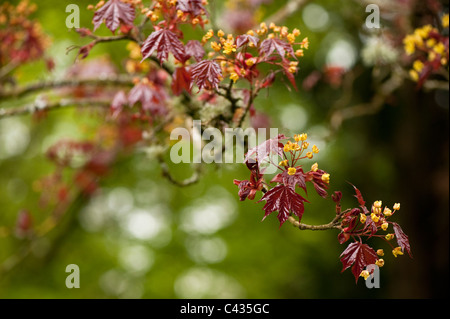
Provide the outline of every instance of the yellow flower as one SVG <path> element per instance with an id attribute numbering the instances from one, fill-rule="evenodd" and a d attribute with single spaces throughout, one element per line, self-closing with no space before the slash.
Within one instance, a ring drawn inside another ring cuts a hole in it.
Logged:
<path id="1" fill-rule="evenodd" d="M 389 225 L 387 222 L 384 222 L 381 226 L 381 228 L 385 231 L 386 231 Z"/>
<path id="2" fill-rule="evenodd" d="M 220 30 L 217 32 L 217 36 L 219 37 L 223 37 L 225 35 L 224 31 Z"/>
<path id="3" fill-rule="evenodd" d="M 401 247 L 396 247 L 396 249 L 395 247 L 393 251 L 392 249 L 392 252 L 395 258 L 396 257 L 399 255 L 403 255 L 403 253 Z"/>
<path id="4" fill-rule="evenodd" d="M 443 43 L 441 42 L 440 42 L 433 47 L 435 48 L 433 48 L 435 52 L 441 55 L 443 55 L 445 51 L 445 47 Z"/>
<path id="5" fill-rule="evenodd" d="M 219 52 L 221 49 L 221 45 L 214 41 L 215 42 L 211 42 L 211 46 L 214 51 Z"/>
<path id="6" fill-rule="evenodd" d="M 284 152 L 288 152 L 291 151 L 291 144 L 292 144 L 289 140 L 284 146 Z"/>
<path id="7" fill-rule="evenodd" d="M 419 76 L 418 72 L 414 70 L 410 70 L 409 73 L 410 77 L 412 80 L 417 82 L 419 78 Z"/>
<path id="8" fill-rule="evenodd" d="M 363 270 L 360 275 L 360 277 L 363 277 L 365 281 L 366 279 L 367 281 L 367 279 L 370 275 L 370 274 L 367 270 Z"/>
<path id="9" fill-rule="evenodd" d="M 301 141 L 305 141 L 307 138 L 307 133 L 303 133 L 301 134 L 300 135 L 300 139 Z"/>
<path id="10" fill-rule="evenodd" d="M 420 73 L 423 70 L 424 66 L 423 62 L 419 60 L 415 60 L 413 64 L 413 69 Z"/>
<path id="11" fill-rule="evenodd" d="M 296 28 L 294 30 L 293 28 L 292 34 L 297 37 L 298 36 L 301 34 L 300 30 Z"/>
<path id="12" fill-rule="evenodd" d="M 379 221 L 380 217 L 374 213 L 371 213 L 371 219 L 376 223 Z"/>
<path id="13" fill-rule="evenodd" d="M 380 256 L 384 256 L 384 250 L 382 249 L 378 249 L 376 252 L 377 255 Z"/>
<path id="14" fill-rule="evenodd" d="M 386 217 L 390 217 L 392 215 L 392 211 L 388 208 L 386 206 L 383 212 L 383 213 Z"/>
<path id="15" fill-rule="evenodd" d="M 387 239 L 388 241 L 393 239 L 394 238 L 394 234 L 390 233 L 386 235 L 385 237 L 386 241 Z"/>
<path id="16" fill-rule="evenodd" d="M 296 168 L 292 167 L 289 167 L 288 170 L 288 174 L 290 175 L 294 175 L 296 172 Z"/>
<path id="17" fill-rule="evenodd" d="M 307 158 L 312 159 L 313 157 L 313 153 L 311 152 L 307 152 L 306 155 Z"/>
<path id="18" fill-rule="evenodd" d="M 396 211 L 400 209 L 400 203 L 396 203 L 396 205 L 395 203 L 393 207 L 394 211 Z"/>
<path id="19" fill-rule="evenodd" d="M 316 172 L 318 169 L 318 163 L 314 163 L 311 167 L 311 171 Z"/>
<path id="20" fill-rule="evenodd" d="M 321 176 L 322 181 L 326 182 L 324 183 L 329 183 L 330 179 L 330 174 L 326 173 Z"/>
<path id="21" fill-rule="evenodd" d="M 313 145 L 312 149 L 313 153 L 317 153 L 315 154 L 319 153 L 319 150 L 317 146 L 315 145 Z"/>
<path id="22" fill-rule="evenodd" d="M 294 136 L 294 140 L 297 142 L 301 141 L 300 136 L 299 134 L 295 134 Z"/>
<path id="23" fill-rule="evenodd" d="M 239 75 L 235 72 L 232 72 L 230 75 L 230 79 L 234 82 L 235 82 L 239 79 Z"/>
<path id="24" fill-rule="evenodd" d="M 360 222 L 364 224 L 366 222 L 367 216 L 366 215 L 361 213 L 360 216 Z"/>
<path id="25" fill-rule="evenodd" d="M 302 145 L 303 149 L 307 149 L 309 147 L 309 143 L 307 142 L 303 142 Z"/>
<path id="26" fill-rule="evenodd" d="M 223 52 L 228 55 L 234 52 L 236 52 L 236 50 L 235 46 L 232 41 L 228 40 L 223 43 L 224 48 Z"/>
<path id="27" fill-rule="evenodd" d="M 382 201 L 375 201 L 373 204 L 374 207 L 377 208 L 381 208 L 382 204 Z"/>
<path id="28" fill-rule="evenodd" d="M 294 34 L 290 33 L 287 35 L 287 38 L 290 44 L 293 44 L 295 42 L 296 38 Z"/>
<path id="29" fill-rule="evenodd" d="M 444 14 L 446 15 L 443 15 L 441 22 L 442 20 L 442 23 L 443 28 L 445 28 L 449 27 L 449 14 Z"/>
<path id="30" fill-rule="evenodd" d="M 412 55 L 415 51 L 415 47 L 416 43 L 415 38 L 413 35 L 407 35 L 403 40 L 404 48 L 405 52 L 409 55 Z"/>
<path id="31" fill-rule="evenodd" d="M 308 49 L 309 47 L 309 42 L 308 37 L 307 37 L 303 39 L 301 43 L 301 47 L 305 49 Z"/>
<path id="32" fill-rule="evenodd" d="M 382 259 L 378 259 L 375 264 L 379 267 L 380 267 L 380 268 L 384 266 L 384 260 Z"/>
<path id="33" fill-rule="evenodd" d="M 299 49 L 295 51 L 295 55 L 298 57 L 300 57 L 304 56 L 304 51 L 301 49 Z"/>
<path id="34" fill-rule="evenodd" d="M 279 162 L 279 166 L 284 166 L 282 167 L 287 166 L 288 160 L 284 160 Z"/>

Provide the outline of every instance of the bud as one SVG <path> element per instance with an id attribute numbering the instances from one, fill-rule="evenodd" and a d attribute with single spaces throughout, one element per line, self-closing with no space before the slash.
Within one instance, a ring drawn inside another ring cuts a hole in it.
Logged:
<path id="1" fill-rule="evenodd" d="M 311 167 L 311 171 L 316 172 L 318 169 L 318 163 L 314 163 Z"/>
<path id="2" fill-rule="evenodd" d="M 378 249 L 376 252 L 377 255 L 380 256 L 384 256 L 384 250 L 382 249 Z"/>
<path id="3" fill-rule="evenodd" d="M 393 239 L 394 238 L 394 234 L 390 233 L 386 235 L 385 238 L 385 239 L 389 241 Z"/>
<path id="4" fill-rule="evenodd" d="M 376 223 L 379 221 L 380 217 L 374 213 L 371 213 L 371 219 Z"/>
<path id="5" fill-rule="evenodd" d="M 360 222 L 364 224 L 366 222 L 367 216 L 366 215 L 361 213 L 360 216 Z"/>
<path id="6" fill-rule="evenodd" d="M 390 217 L 392 215 L 392 211 L 388 208 L 386 206 L 383 212 L 383 213 L 386 217 Z"/>
<path id="7" fill-rule="evenodd" d="M 381 228 L 385 231 L 386 231 L 389 225 L 387 222 L 384 222 L 381 226 Z"/>
<path id="8" fill-rule="evenodd" d="M 291 175 L 295 175 L 296 171 L 296 168 L 292 167 L 289 167 L 288 170 L 288 174 Z"/>
<path id="9" fill-rule="evenodd" d="M 394 211 L 396 211 L 400 209 L 400 203 L 396 203 L 396 205 L 395 203 L 393 207 Z"/>

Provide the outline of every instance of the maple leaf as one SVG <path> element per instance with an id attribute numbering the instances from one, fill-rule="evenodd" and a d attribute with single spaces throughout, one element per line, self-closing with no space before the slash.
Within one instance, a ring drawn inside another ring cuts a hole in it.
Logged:
<path id="1" fill-rule="evenodd" d="M 142 109 L 146 111 L 150 111 L 154 114 L 164 114 L 166 110 L 164 102 L 166 99 L 166 97 L 160 89 L 156 87 L 152 87 L 149 83 L 138 83 L 131 89 L 128 95 L 128 101 L 131 106 L 139 102 L 141 103 Z"/>
<path id="2" fill-rule="evenodd" d="M 205 54 L 205 50 L 201 44 L 198 40 L 190 40 L 186 43 L 185 47 L 186 59 L 192 57 L 198 62 L 200 62 Z"/>
<path id="3" fill-rule="evenodd" d="M 180 10 L 185 13 L 189 13 L 194 16 L 198 16 L 204 14 L 202 13 L 206 13 L 206 10 L 202 3 L 202 0 L 178 0 L 177 5 L 177 9 Z"/>
<path id="4" fill-rule="evenodd" d="M 209 89 L 214 89 L 212 88 L 218 89 L 218 85 L 222 78 L 222 71 L 220 66 L 215 61 L 211 60 L 203 60 L 194 65 L 191 70 L 191 76 L 199 88 L 200 90 L 204 88 Z"/>
<path id="5" fill-rule="evenodd" d="M 295 54 L 292 47 L 289 43 L 277 38 L 269 38 L 267 39 L 266 39 L 261 43 L 259 51 L 260 55 L 264 55 L 268 57 L 273 53 L 276 51 L 280 57 L 284 60 L 285 58 L 286 53 L 287 53 L 291 54 L 289 55 L 295 58 Z"/>
<path id="6" fill-rule="evenodd" d="M 153 52 L 157 51 L 157 57 L 160 61 L 162 63 L 167 60 L 169 53 L 172 53 L 175 58 L 180 61 L 184 62 L 186 58 L 184 45 L 178 38 L 175 33 L 167 29 L 160 29 L 150 34 L 144 42 L 141 51 L 143 56 L 143 60 L 151 56 Z"/>
<path id="7" fill-rule="evenodd" d="M 307 200 L 297 193 L 296 193 L 292 187 L 282 184 L 280 184 L 271 189 L 263 196 L 259 202 L 264 200 L 266 203 L 263 209 L 265 213 L 263 220 L 274 211 L 278 211 L 277 217 L 280 222 L 280 227 L 288 218 L 291 212 L 296 215 L 299 219 L 300 222 L 304 212 L 304 201 L 308 202 Z"/>
<path id="8" fill-rule="evenodd" d="M 275 154 L 281 157 L 283 156 L 283 149 L 284 145 L 280 141 L 288 138 L 284 135 L 280 133 L 277 137 L 267 140 L 261 144 L 253 148 L 249 149 L 245 157 L 244 162 L 257 162 L 260 166 L 267 157 L 273 154 Z"/>
<path id="9" fill-rule="evenodd" d="M 105 21 L 105 25 L 114 33 L 119 26 L 120 22 L 127 25 L 132 25 L 135 18 L 135 9 L 129 4 L 123 2 L 119 0 L 110 0 L 98 10 L 95 13 L 92 21 L 94 25 L 94 31 L 100 26 L 103 21 Z"/>
<path id="10" fill-rule="evenodd" d="M 256 47 L 259 41 L 259 39 L 258 37 L 246 34 L 242 35 L 239 35 L 236 39 L 236 47 L 239 48 L 251 42 L 252 43 L 253 43 L 255 47 Z"/>
<path id="11" fill-rule="evenodd" d="M 287 171 L 286 170 L 281 173 L 276 175 L 271 181 L 272 182 L 282 183 L 295 189 L 296 185 L 297 185 L 303 189 L 304 189 L 305 193 L 307 192 L 306 185 L 305 175 L 302 168 L 300 167 L 296 167 L 296 173 L 293 175 L 289 175 Z"/>
<path id="12" fill-rule="evenodd" d="M 173 92 L 176 96 L 179 96 L 184 91 L 188 92 L 189 93 L 191 92 L 191 88 L 190 86 L 191 82 L 191 78 L 190 73 L 185 67 L 178 67 L 180 68 L 176 68 L 173 74 L 171 87 Z"/>
<path id="13" fill-rule="evenodd" d="M 396 239 L 398 244 L 404 251 L 408 252 L 409 255 L 412 259 L 412 255 L 410 247 L 409 239 L 408 237 L 403 231 L 399 224 L 395 223 L 392 223 Z"/>
<path id="14" fill-rule="evenodd" d="M 346 270 L 347 268 L 352 267 L 351 270 L 355 278 L 356 283 L 362 271 L 368 265 L 373 264 L 377 261 L 378 257 L 375 251 L 369 246 L 360 242 L 353 242 L 346 248 L 340 256 L 340 261 L 342 262 L 343 266 L 342 272 Z"/>

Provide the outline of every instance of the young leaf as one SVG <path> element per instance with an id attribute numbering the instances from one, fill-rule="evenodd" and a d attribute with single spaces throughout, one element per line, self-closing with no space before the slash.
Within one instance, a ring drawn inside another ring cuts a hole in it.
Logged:
<path id="1" fill-rule="evenodd" d="M 304 201 L 309 202 L 300 195 L 294 191 L 292 187 L 281 184 L 271 189 L 262 197 L 260 201 L 267 201 L 263 209 L 265 213 L 263 220 L 274 211 L 278 211 L 277 217 L 280 222 L 280 227 L 288 218 L 291 212 L 297 216 L 300 222 L 304 211 Z"/>
<path id="2" fill-rule="evenodd" d="M 398 245 L 405 251 L 408 252 L 409 255 L 412 259 L 412 255 L 410 247 L 409 239 L 408 237 L 403 231 L 399 224 L 398 224 L 394 222 L 393 225 L 395 236 L 397 240 Z"/>
<path id="3" fill-rule="evenodd" d="M 184 62 L 186 58 L 184 45 L 178 38 L 175 33 L 167 29 L 160 29 L 150 34 L 143 44 L 141 49 L 143 60 L 151 56 L 155 50 L 157 53 L 157 57 L 160 61 L 162 63 L 167 60 L 169 53 L 172 53 L 175 58 L 180 61 Z"/>
<path id="4" fill-rule="evenodd" d="M 93 19 L 94 31 L 100 26 L 103 21 L 105 21 L 105 26 L 113 32 L 118 28 L 121 22 L 127 25 L 132 25 L 135 18 L 135 9 L 129 4 L 123 2 L 119 0 L 109 0 L 108 2 L 95 12 Z"/>
<path id="5" fill-rule="evenodd" d="M 269 57 L 272 53 L 276 52 L 284 61 L 286 54 L 287 53 L 291 54 L 289 55 L 295 58 L 295 54 L 293 49 L 291 45 L 289 43 L 277 38 L 267 38 L 261 43 L 259 51 L 260 55 L 265 55 L 263 56 Z"/>
<path id="6" fill-rule="evenodd" d="M 218 89 L 218 85 L 222 78 L 222 72 L 221 68 L 215 61 L 211 60 L 204 60 L 199 62 L 192 67 L 191 72 L 191 76 L 192 78 L 198 86 L 200 90 L 204 88 L 207 89 L 214 89 L 212 88 Z"/>
<path id="7" fill-rule="evenodd" d="M 202 0 L 178 0 L 177 5 L 177 9 L 180 10 L 185 13 L 189 13 L 193 16 L 197 16 L 201 15 L 206 12 L 206 10 L 202 3 Z"/>
<path id="8" fill-rule="evenodd" d="M 251 161 L 256 162 L 260 165 L 266 158 L 273 154 L 275 154 L 279 156 L 283 156 L 283 149 L 284 145 L 279 141 L 288 138 L 284 135 L 280 133 L 277 137 L 267 140 L 261 144 L 249 150 L 246 155 L 244 160 L 246 163 Z"/>
<path id="9" fill-rule="evenodd" d="M 150 111 L 154 114 L 162 114 L 166 113 L 165 103 L 166 97 L 162 90 L 157 87 L 152 87 L 147 83 L 138 83 L 131 89 L 128 95 L 128 100 L 130 107 L 140 101 L 143 111 Z"/>
<path id="10" fill-rule="evenodd" d="M 188 92 L 189 93 L 191 92 L 191 88 L 190 86 L 191 82 L 191 78 L 190 73 L 185 67 L 178 67 L 180 68 L 176 68 L 173 74 L 172 82 L 171 86 L 173 93 L 177 96 L 179 96 L 184 91 Z"/>
<path id="11" fill-rule="evenodd" d="M 259 39 L 258 37 L 246 34 L 242 35 L 239 35 L 236 39 L 236 47 L 239 48 L 251 42 L 255 47 L 256 47 L 259 41 Z"/>
<path id="12" fill-rule="evenodd" d="M 185 47 L 186 59 L 192 57 L 198 62 L 200 62 L 203 58 L 205 54 L 205 52 L 204 48 L 198 40 L 190 40 L 186 43 Z"/>
<path id="13" fill-rule="evenodd" d="M 356 283 L 362 271 L 368 265 L 373 264 L 377 261 L 378 257 L 375 251 L 369 246 L 360 242 L 354 242 L 348 245 L 348 246 L 340 256 L 340 261 L 342 262 L 343 266 L 342 272 L 348 268 L 352 266 L 351 270 L 355 278 Z"/>

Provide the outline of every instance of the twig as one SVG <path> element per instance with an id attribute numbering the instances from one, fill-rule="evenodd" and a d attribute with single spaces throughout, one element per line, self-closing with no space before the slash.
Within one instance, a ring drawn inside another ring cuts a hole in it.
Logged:
<path id="1" fill-rule="evenodd" d="M 163 156 L 158 156 L 158 160 L 159 160 L 162 171 L 162 175 L 166 178 L 173 184 L 180 187 L 186 187 L 194 184 L 198 182 L 200 178 L 199 179 L 200 175 L 199 173 L 200 171 L 199 166 L 195 168 L 195 169 L 191 177 L 188 178 L 180 181 L 174 178 L 170 172 L 169 168 L 167 164 L 162 157 Z"/>

